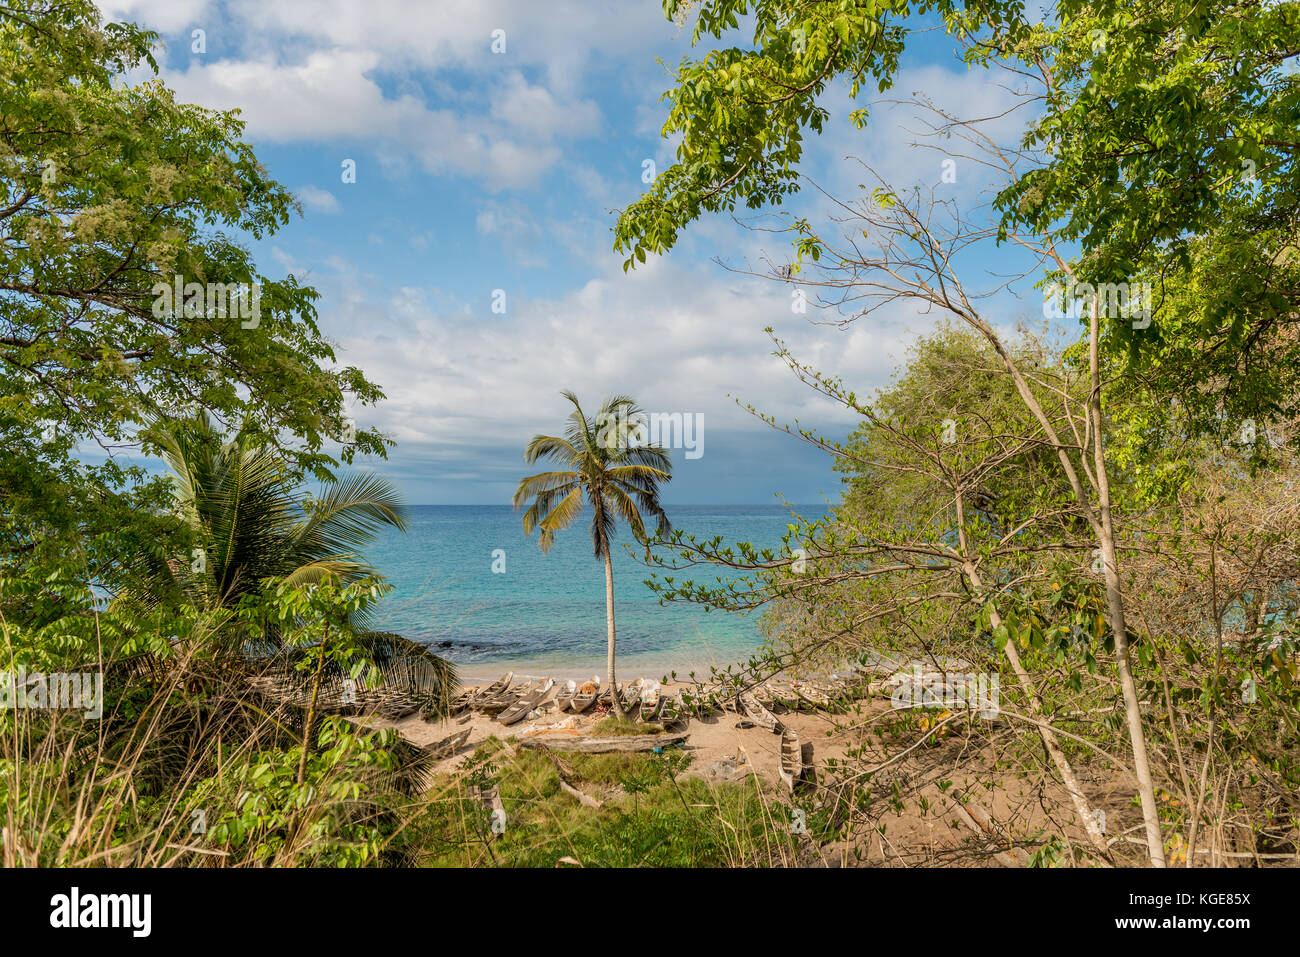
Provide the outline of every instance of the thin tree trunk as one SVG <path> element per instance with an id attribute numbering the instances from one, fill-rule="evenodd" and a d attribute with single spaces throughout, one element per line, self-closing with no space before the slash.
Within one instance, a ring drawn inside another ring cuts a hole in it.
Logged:
<path id="1" fill-rule="evenodd" d="M 1106 860 L 1110 855 L 1109 846 L 1079 781 L 1054 732 L 1044 725 L 1035 725 L 1040 737 L 1060 776 L 1093 848 Z M 1032 715 L 1041 718 L 1043 714 L 1039 697 L 1020 659 L 1014 636 L 1008 635 L 1004 652 L 1024 693 Z M 960 493 L 957 497 L 957 512 L 959 541 L 962 552 L 963 572 L 978 595 L 985 594 L 984 584 L 968 555 L 968 545 L 964 525 L 964 509 Z M 1003 622 L 994 605 L 990 604 L 990 623 L 995 630 Z"/>
<path id="2" fill-rule="evenodd" d="M 1210 696 L 1211 716 L 1204 759 L 1197 786 L 1195 807 L 1189 830 L 1186 863 L 1187 868 L 1193 867 L 1206 788 L 1207 777 L 1213 753 L 1218 716 L 1214 697 Z M 1222 616 L 1218 605 L 1217 592 L 1217 539 L 1211 541 L 1210 562 L 1212 611 L 1216 630 L 1216 646 L 1214 679 L 1216 686 L 1221 668 L 1222 658 Z"/>
<path id="3" fill-rule="evenodd" d="M 297 784 L 300 788 L 305 782 L 307 758 L 316 716 L 317 704 L 326 654 L 326 642 L 328 638 L 328 630 L 322 641 L 313 682 L 312 690 L 304 726 L 302 745 L 302 752 L 297 777 Z"/>
<path id="4" fill-rule="evenodd" d="M 1018 393 L 1056 451 L 1064 473 L 1091 529 L 1097 535 L 1105 564 L 1105 585 L 1107 594 L 1108 620 L 1115 637 L 1115 656 L 1124 697 L 1128 730 L 1134 753 L 1134 766 L 1143 813 L 1151 866 L 1164 868 L 1165 860 L 1136 690 L 1129 664 L 1129 646 L 1111 521 L 1108 477 L 1104 459 L 1101 432 L 1098 337 L 1099 300 L 1093 296 L 1090 338 L 1090 359 L 1091 389 L 1088 412 L 1097 475 L 1087 474 L 1086 450 L 1080 449 L 1081 463 L 1092 485 L 1098 492 L 1101 515 L 1097 514 L 1066 448 L 1021 371 L 991 327 L 972 315 L 966 320 L 986 338 L 1011 376 Z"/>
<path id="5" fill-rule="evenodd" d="M 612 706 L 619 718 L 626 719 L 627 715 L 622 705 L 616 685 L 615 664 L 616 637 L 612 562 L 608 547 L 606 547 L 604 556 L 606 587 L 607 641 L 607 682 L 610 690 Z"/>
<path id="6" fill-rule="evenodd" d="M 1115 656 L 1124 698 L 1127 723 L 1134 755 L 1134 767 L 1143 814 L 1151 866 L 1163 869 L 1166 865 L 1153 781 L 1149 764 L 1138 694 L 1132 673 L 1121 581 L 1119 577 L 1112 520 L 1108 470 L 1105 462 L 1102 429 L 1099 363 L 1099 297 L 1093 296 L 1090 329 L 1090 387 L 1089 410 L 1093 443 L 1095 479 L 1098 493 L 1101 531 L 1100 544 L 1104 566 L 1106 593 L 1110 621 L 1115 643 Z"/>

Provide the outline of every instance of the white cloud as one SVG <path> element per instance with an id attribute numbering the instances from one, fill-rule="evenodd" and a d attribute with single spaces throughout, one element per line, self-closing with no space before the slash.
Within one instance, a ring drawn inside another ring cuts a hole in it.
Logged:
<path id="1" fill-rule="evenodd" d="M 192 27 L 204 27 L 204 23 L 199 22 L 209 5 L 208 0 L 96 0 L 96 4 L 107 21 L 134 22 L 163 33 L 172 33 Z"/>
<path id="2" fill-rule="evenodd" d="M 297 197 L 307 209 L 326 214 L 337 214 L 341 212 L 341 205 L 337 197 L 327 190 L 311 185 L 307 185 L 299 188 L 296 192 Z"/>
<path id="3" fill-rule="evenodd" d="M 599 131 L 602 117 L 598 105 L 589 99 L 560 101 L 547 89 L 539 85 L 530 85 L 518 71 L 511 71 L 503 85 L 494 92 L 491 112 L 494 119 L 500 121 L 504 127 L 537 141 L 548 141 L 560 136 L 590 135 Z"/>
<path id="4" fill-rule="evenodd" d="M 654 3 L 637 0 L 593 6 L 588 0 L 441 0 L 224 0 L 220 26 L 203 0 L 117 0 L 112 7 L 187 38 L 191 24 L 209 28 L 207 57 L 178 56 L 163 74 L 180 99 L 241 111 L 255 143 L 324 144 L 358 163 L 358 178 L 450 176 L 475 180 L 492 192 L 530 187 L 562 161 L 567 165 L 568 192 L 487 197 L 477 190 L 464 223 L 434 212 L 412 223 L 403 208 L 380 221 L 363 221 L 365 203 L 348 202 L 347 215 L 360 218 L 356 235 L 391 256 L 463 246 L 513 270 L 559 261 L 543 289 L 569 288 L 542 298 L 511 289 L 507 316 L 490 313 L 481 274 L 371 275 L 318 247 L 273 248 L 273 261 L 301 277 L 305 259 L 321 296 L 321 322 L 344 363 L 361 367 L 390 396 L 378 409 L 356 410 L 358 422 L 387 431 L 399 441 L 399 457 L 383 469 L 434 478 L 475 477 L 488 489 L 473 500 L 494 500 L 522 471 L 518 451 L 534 432 L 554 428 L 567 411 L 558 390 L 571 387 L 589 403 L 612 391 L 633 393 L 649 410 L 704 413 L 707 446 L 759 457 L 752 437 L 767 430 L 733 401 L 749 402 L 777 418 L 844 433 L 854 418 L 799 383 L 773 352 L 763 327 L 773 325 L 795 354 L 864 396 L 886 382 L 913 337 L 935 323 L 898 304 L 840 331 L 791 312 L 789 288 L 722 271 L 706 259 L 715 252 L 743 267 L 765 249 L 780 261 L 790 252 L 787 236 L 739 233 L 725 217 L 708 217 L 684 229 L 675 252 L 625 275 L 610 248 L 608 211 L 639 195 L 642 157 L 666 169 L 676 144 L 658 139 L 664 105 L 654 102 L 669 82 L 652 55 L 684 41 Z M 908 111 L 879 104 L 867 131 L 852 130 L 842 92 L 825 97 L 834 114 L 823 135 L 808 139 L 805 168 L 840 198 L 853 199 L 865 177 L 843 157 L 859 155 L 900 186 L 939 183 L 941 156 L 916 151 L 901 123 Z M 991 115 L 1007 105 L 992 76 L 938 67 L 904 69 L 891 96 L 924 89 L 962 116 Z M 300 189 L 304 205 L 321 212 L 338 211 L 341 185 Z M 807 189 L 787 208 L 823 223 L 830 204 Z M 632 139 L 619 150 L 585 153 L 583 140 L 627 128 Z M 623 116 L 590 77 L 631 92 L 631 111 Z M 794 439 L 773 435 L 771 471 L 780 474 Z M 492 30 L 506 30 L 507 54 L 490 52 Z M 962 167 L 956 186 L 965 200 L 977 187 Z"/>
<path id="5" fill-rule="evenodd" d="M 704 413 L 708 442 L 764 430 L 731 397 L 753 404 L 784 422 L 796 418 L 843 435 L 854 418 L 798 383 L 774 351 L 762 328 L 770 323 L 795 351 L 830 374 L 843 375 L 863 394 L 885 381 L 912 335 L 901 312 L 831 335 L 790 311 L 788 294 L 782 287 L 757 281 L 736 282 L 709 265 L 700 269 L 654 259 L 627 277 L 616 268 L 553 300 L 510 299 L 506 317 L 481 308 L 471 315 L 458 312 L 435 291 L 403 286 L 387 299 L 348 307 L 348 330 L 333 329 L 346 362 L 361 366 L 389 395 L 379 408 L 358 414 L 396 437 L 407 461 L 452 456 L 474 462 L 485 477 L 501 466 L 499 448 L 520 448 L 534 432 L 553 429 L 566 413 L 559 391 L 569 387 L 590 404 L 609 392 L 628 392 L 651 411 Z"/>
<path id="6" fill-rule="evenodd" d="M 480 235 L 494 237 L 500 244 L 504 254 L 516 268 L 539 268 L 546 265 L 546 260 L 537 251 L 540 246 L 551 243 L 543 228 L 523 204 L 514 200 L 507 202 L 488 201 L 482 205 L 475 217 L 475 229 Z"/>
<path id="7" fill-rule="evenodd" d="M 681 42 L 681 32 L 653 5 L 627 0 L 593 20 L 590 5 L 582 0 L 558 0 L 545 4 L 491 0 L 369 0 L 364 4 L 349 0 L 232 0 L 217 7 L 203 0 L 99 0 L 108 17 L 130 19 L 165 34 L 178 56 L 161 72 L 182 99 L 218 109 L 241 109 L 251 137 L 262 142 L 346 142 L 371 149 L 384 172 L 401 174 L 409 161 L 429 174 L 480 178 L 491 191 L 529 186 L 563 157 L 561 144 L 599 133 L 602 122 L 600 107 L 580 94 L 589 67 L 629 60 L 620 73 L 654 73 L 653 59 L 644 55 L 647 42 Z M 207 30 L 208 55 L 191 57 L 186 44 L 192 26 Z M 492 53 L 492 33 L 506 30 L 506 54 Z M 646 87 L 647 99 L 660 91 Z"/>
<path id="8" fill-rule="evenodd" d="M 229 8 L 253 36 L 282 35 L 309 38 L 324 46 L 379 51 L 395 67 L 429 70 L 461 69 L 485 75 L 536 66 L 546 70 L 548 87 L 563 94 L 576 89 L 589 62 L 602 57 L 615 62 L 644 49 L 647 42 L 682 36 L 679 29 L 665 20 L 658 4 L 634 0 L 606 5 L 597 14 L 589 0 L 548 0 L 547 4 L 513 0 L 372 0 L 361 4 L 352 0 L 233 0 Z M 505 30 L 506 53 L 492 53 L 492 33 Z"/>
<path id="9" fill-rule="evenodd" d="M 458 101 L 433 108 L 411 92 L 389 98 L 373 75 L 381 66 L 381 55 L 374 51 L 333 49 L 315 51 L 293 64 L 279 64 L 270 59 L 193 61 L 183 70 L 164 71 L 164 77 L 182 99 L 221 109 L 240 109 L 250 137 L 264 142 L 331 142 L 368 148 L 385 160 L 401 161 L 407 153 L 429 174 L 481 177 L 490 190 L 531 185 L 563 155 L 556 141 L 593 133 L 599 129 L 600 111 L 590 100 L 558 101 L 548 90 L 527 83 L 518 73 L 507 74 L 488 105 L 479 110 Z"/>

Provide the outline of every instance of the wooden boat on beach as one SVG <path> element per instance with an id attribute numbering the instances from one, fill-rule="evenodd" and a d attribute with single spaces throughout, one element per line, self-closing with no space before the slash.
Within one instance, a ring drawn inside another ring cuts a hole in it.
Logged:
<path id="1" fill-rule="evenodd" d="M 677 695 L 661 695 L 657 721 L 666 728 L 685 722 L 687 718 L 687 713 L 682 701 Z"/>
<path id="2" fill-rule="evenodd" d="M 833 701 L 828 693 L 814 685 L 803 682 L 796 682 L 793 687 L 795 694 L 806 703 L 807 708 L 811 710 L 833 711 L 840 710 L 838 703 Z"/>
<path id="3" fill-rule="evenodd" d="M 506 691 L 509 687 L 514 677 L 513 672 L 508 672 L 482 690 L 480 697 L 487 698 L 494 697 Z"/>
<path id="4" fill-rule="evenodd" d="M 557 694 L 555 701 L 557 707 L 560 712 L 568 712 L 572 707 L 577 688 L 575 681 L 569 680 L 566 684 Z"/>
<path id="5" fill-rule="evenodd" d="M 714 686 L 700 685 L 693 689 L 683 691 L 681 697 L 683 706 L 698 717 L 702 718 L 715 712 L 721 710 L 717 701 L 717 690 Z"/>
<path id="6" fill-rule="evenodd" d="M 476 709 L 485 715 L 497 715 L 508 708 L 519 699 L 519 694 L 506 694 L 487 699 L 482 699 L 475 705 Z"/>
<path id="7" fill-rule="evenodd" d="M 431 759 L 440 760 L 451 756 L 465 744 L 471 734 L 471 729 L 463 729 L 427 747 L 426 752 Z"/>
<path id="8" fill-rule="evenodd" d="M 654 722 L 658 716 L 663 696 L 661 692 L 659 683 L 654 681 L 648 681 L 643 684 L 638 705 L 639 719 L 645 722 Z"/>
<path id="9" fill-rule="evenodd" d="M 804 768 L 801 743 L 798 734 L 788 728 L 782 728 L 782 735 L 780 761 L 780 775 L 783 782 L 793 791 L 796 785 L 803 778 Z"/>
<path id="10" fill-rule="evenodd" d="M 656 695 L 653 701 L 643 700 L 640 702 L 639 713 L 639 720 L 643 722 L 652 723 L 659 720 L 662 707 L 666 696 Z"/>
<path id="11" fill-rule="evenodd" d="M 780 707 L 792 711 L 801 710 L 806 704 L 799 696 L 795 688 L 786 682 L 770 680 L 754 690 L 755 697 L 762 704 L 769 708 Z"/>
<path id="12" fill-rule="evenodd" d="M 471 705 L 474 709 L 490 714 L 500 710 L 507 706 L 518 696 L 517 691 L 512 694 L 510 685 L 514 677 L 513 672 L 508 672 L 477 695 Z"/>
<path id="13" fill-rule="evenodd" d="M 508 689 L 487 705 L 488 713 L 499 714 L 511 708 L 539 690 L 543 684 L 542 679 L 532 679 Z"/>
<path id="14" fill-rule="evenodd" d="M 519 722 L 553 689 L 554 681 L 549 678 L 546 683 L 520 698 L 512 705 L 504 710 L 497 716 L 497 720 L 504 725 L 509 725 Z"/>
<path id="15" fill-rule="evenodd" d="M 534 680 L 504 691 L 493 697 L 481 699 L 476 707 L 485 714 L 493 715 L 501 713 L 537 689 L 540 685 L 540 681 Z"/>
<path id="16" fill-rule="evenodd" d="M 738 710 L 757 725 L 775 733 L 780 733 L 783 727 L 776 717 L 766 708 L 762 706 L 751 692 L 743 691 L 736 696 Z"/>
<path id="17" fill-rule="evenodd" d="M 475 686 L 464 690 L 457 694 L 453 699 L 449 709 L 449 714 L 456 715 L 472 707 L 476 699 L 480 696 L 481 690 L 479 686 Z"/>
<path id="18" fill-rule="evenodd" d="M 593 678 L 593 680 L 583 685 L 576 690 L 572 698 L 570 709 L 574 714 L 581 714 L 588 710 L 596 701 L 600 691 L 600 683 L 598 678 Z"/>

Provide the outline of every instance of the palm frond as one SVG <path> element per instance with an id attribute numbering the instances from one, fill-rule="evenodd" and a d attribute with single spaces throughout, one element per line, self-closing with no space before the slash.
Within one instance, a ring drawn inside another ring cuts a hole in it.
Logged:
<path id="1" fill-rule="evenodd" d="M 287 562 L 294 564 L 309 564 L 327 557 L 353 556 L 371 542 L 385 526 L 404 531 L 406 527 L 405 510 L 400 494 L 391 482 L 375 475 L 362 473 L 350 476 L 328 485 L 304 518 L 293 530 L 286 543 L 288 547 Z M 293 569 L 286 569 L 281 573 L 288 574 Z"/>
<path id="2" fill-rule="evenodd" d="M 535 435 L 526 447 L 524 454 L 525 461 L 531 464 L 542 458 L 551 457 L 561 464 L 570 465 L 577 464 L 581 457 L 579 450 L 580 446 L 576 446 L 567 438 L 544 435 Z"/>
<path id="3" fill-rule="evenodd" d="M 519 509 L 528 499 L 562 490 L 567 495 L 567 489 L 581 480 L 581 473 L 570 471 L 556 471 L 536 474 L 522 479 L 512 501 L 514 508 Z"/>
<path id="4" fill-rule="evenodd" d="M 558 504 L 548 510 L 537 524 L 541 531 L 539 544 L 543 552 L 549 551 L 554 539 L 554 533 L 567 527 L 576 519 L 582 508 L 582 489 L 580 485 L 574 485 Z M 541 499 L 534 507 L 541 508 Z"/>
<path id="5" fill-rule="evenodd" d="M 425 646 L 397 634 L 377 631 L 359 631 L 356 636 L 358 644 L 368 659 L 381 674 L 385 685 L 417 696 L 424 700 L 426 708 L 436 716 L 448 715 L 460 679 L 454 664 L 431 651 Z"/>

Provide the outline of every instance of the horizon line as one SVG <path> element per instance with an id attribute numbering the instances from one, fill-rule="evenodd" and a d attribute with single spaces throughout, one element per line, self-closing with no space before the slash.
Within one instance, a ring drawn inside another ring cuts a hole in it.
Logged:
<path id="1" fill-rule="evenodd" d="M 759 506 L 782 507 L 788 505 L 796 507 L 819 506 L 831 505 L 837 503 L 811 502 L 770 503 L 766 502 L 694 502 L 692 503 L 664 503 L 664 508 L 731 507 L 750 507 Z M 493 507 L 514 508 L 510 503 L 492 502 L 470 503 L 456 502 L 450 503 L 425 502 L 421 503 L 407 503 L 406 507 Z"/>

